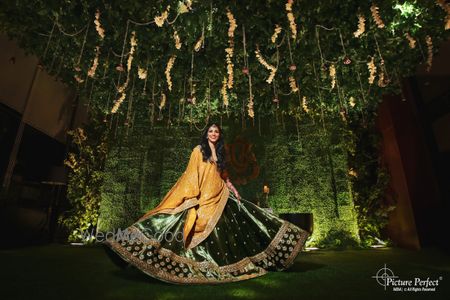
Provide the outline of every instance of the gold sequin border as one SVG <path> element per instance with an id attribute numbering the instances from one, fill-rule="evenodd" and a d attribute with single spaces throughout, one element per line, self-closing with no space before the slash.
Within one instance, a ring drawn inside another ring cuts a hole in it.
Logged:
<path id="1" fill-rule="evenodd" d="M 202 262 L 197 262 L 191 259 L 180 256 L 168 249 L 164 248 L 159 248 L 161 244 L 157 240 L 148 238 L 138 228 L 131 226 L 128 228 L 143 244 L 141 252 L 145 250 L 148 245 L 158 248 L 158 252 L 176 262 L 185 264 L 196 269 L 210 269 L 216 271 L 222 278 L 219 279 L 215 278 L 210 279 L 197 272 L 194 274 L 198 277 L 180 277 L 157 268 L 141 260 L 136 256 L 134 256 L 118 242 L 110 238 L 106 242 L 111 248 L 128 262 L 136 266 L 145 273 L 151 276 L 166 282 L 183 284 L 190 283 L 217 283 L 239 281 L 256 277 L 266 274 L 268 271 L 261 267 L 255 265 L 267 258 L 272 254 L 277 252 L 277 248 L 286 233 L 295 229 L 300 236 L 287 259 L 281 263 L 285 269 L 290 267 L 301 250 L 310 234 L 306 231 L 294 225 L 287 221 L 283 221 L 282 225 L 272 241 L 265 250 L 251 257 L 247 257 L 235 263 L 224 266 L 219 266 L 215 263 L 206 261 Z M 241 272 L 245 272 L 246 269 L 257 270 L 257 273 L 247 274 L 243 274 L 239 276 L 231 275 L 231 273 Z"/>

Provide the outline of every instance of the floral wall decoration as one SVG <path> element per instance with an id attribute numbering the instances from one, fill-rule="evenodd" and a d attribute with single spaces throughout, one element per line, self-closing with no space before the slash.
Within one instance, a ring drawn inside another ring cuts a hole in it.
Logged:
<path id="1" fill-rule="evenodd" d="M 231 3 L 224 1 L 131 1 L 126 2 L 62 1 L 51 3 L 40 1 L 22 1 L 13 5 L 7 1 L 1 2 L 0 25 L 2 30 L 18 40 L 23 48 L 39 57 L 43 66 L 56 75 L 50 67 L 55 57 L 61 58 L 61 67 L 57 75 L 62 81 L 75 87 L 82 98 L 88 98 L 97 103 L 106 116 L 112 113 L 118 118 L 125 118 L 128 106 L 121 107 L 131 99 L 130 75 L 138 73 L 141 80 L 135 82 L 135 89 L 143 92 L 133 97 L 137 101 L 149 101 L 148 94 L 161 92 L 163 85 L 171 94 L 166 93 L 168 109 L 162 111 L 161 121 L 173 120 L 198 126 L 212 116 L 243 116 L 249 119 L 303 111 L 305 116 L 322 118 L 322 114 L 340 115 L 342 107 L 335 101 L 335 97 L 362 99 L 361 91 L 370 91 L 358 105 L 348 108 L 348 117 L 360 119 L 363 114 L 374 110 L 383 92 L 399 92 L 398 80 L 388 80 L 388 74 L 411 74 L 418 64 L 425 64 L 430 71 L 433 56 L 438 50 L 437 45 L 449 36 L 449 5 L 444 1 L 419 1 L 381 0 L 369 3 L 350 1 L 344 3 L 314 2 L 304 0 L 270 1 L 251 1 Z M 373 57 L 376 47 L 374 37 L 378 40 L 379 50 L 383 55 L 382 84 L 372 85 L 373 72 L 378 66 L 378 58 L 367 68 L 368 57 Z M 208 88 L 213 101 L 223 100 L 223 105 L 210 105 L 199 95 L 205 95 Z M 179 105 L 179 99 L 190 99 L 186 93 L 195 94 L 196 100 Z M 311 115 L 302 109 L 302 98 L 307 97 Z M 317 37 L 316 26 L 329 29 Z M 360 83 L 354 76 L 371 78 Z M 89 80 L 95 80 L 95 85 L 91 90 Z M 247 101 L 230 101 L 246 97 Z M 275 89 L 277 102 L 272 101 Z M 176 56 L 177 68 L 172 68 Z M 227 82 L 225 91 L 223 81 L 225 77 Z M 248 84 L 250 71 L 252 85 Z M 329 75 L 319 74 L 320 69 Z M 341 36 L 336 38 L 337 29 Z M 100 67 L 103 74 L 97 74 Z"/>
<path id="2" fill-rule="evenodd" d="M 66 225 L 73 229 L 72 238 L 76 239 L 81 229 L 95 226 L 98 215 L 99 186 L 103 179 L 102 162 L 107 153 L 102 130 L 108 133 L 108 142 L 127 138 L 140 130 L 146 133 L 148 128 L 164 130 L 176 125 L 201 130 L 210 119 L 233 123 L 238 121 L 243 128 L 249 124 L 260 136 L 276 124 L 279 128 L 293 127 L 298 139 L 288 139 L 302 152 L 301 127 L 313 124 L 325 132 L 332 127 L 350 135 L 345 144 L 362 162 L 350 172 L 362 178 L 361 166 L 366 162 L 363 150 L 354 151 L 354 144 L 361 143 L 366 135 L 356 133 L 373 130 L 377 107 L 384 93 L 400 93 L 398 75 L 409 76 L 422 64 L 429 72 L 440 44 L 450 36 L 450 5 L 444 0 L 313 1 L 300 0 L 268 1 L 253 0 L 243 1 L 116 1 L 56 1 L 30 0 L 0 2 L 0 29 L 14 38 L 27 53 L 36 55 L 49 73 L 73 88 L 101 122 L 97 134 L 101 139 L 95 141 L 95 134 L 88 134 L 89 141 L 103 160 L 80 164 L 80 159 L 92 159 L 91 151 L 87 158 L 70 155 L 66 163 L 74 172 L 69 188 L 76 212 Z M 380 213 L 359 210 L 359 227 L 378 237 Z M 382 185 L 372 189 L 365 180 L 360 186 L 354 185 L 358 193 L 375 196 L 358 198 L 375 200 L 382 194 Z M 91 179 L 84 169 L 89 163 L 95 173 L 96 186 L 89 199 L 76 200 L 93 187 L 80 185 Z M 248 181 L 259 172 L 258 166 L 251 162 L 244 179 Z M 61 62 L 58 68 L 52 68 L 54 61 Z M 284 155 L 274 155 L 275 159 L 285 159 Z M 246 160 L 252 162 L 251 149 Z M 367 222 L 367 214 L 375 217 Z M 72 132 L 73 137 L 83 137 Z"/>

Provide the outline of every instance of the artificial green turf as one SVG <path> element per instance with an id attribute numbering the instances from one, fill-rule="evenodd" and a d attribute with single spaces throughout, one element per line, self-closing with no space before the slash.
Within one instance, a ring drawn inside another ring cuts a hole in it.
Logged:
<path id="1" fill-rule="evenodd" d="M 156 280 L 132 268 L 121 270 L 110 261 L 102 248 L 95 246 L 85 247 L 53 244 L 55 245 L 37 246 L 18 249 L 0 250 L 1 275 L 0 280 L 0 299 L 164 299 L 313 299 L 391 299 L 395 298 L 434 299 L 450 299 L 450 257 L 436 248 L 414 251 L 395 248 L 370 250 L 320 251 L 301 252 L 295 263 L 289 270 L 282 272 L 273 272 L 260 277 L 240 282 L 217 285 L 173 285 Z M 385 264 L 401 279 L 411 279 L 415 277 L 437 279 L 440 275 L 443 279 L 435 292 L 416 292 L 402 293 L 385 290 L 372 278 Z"/>

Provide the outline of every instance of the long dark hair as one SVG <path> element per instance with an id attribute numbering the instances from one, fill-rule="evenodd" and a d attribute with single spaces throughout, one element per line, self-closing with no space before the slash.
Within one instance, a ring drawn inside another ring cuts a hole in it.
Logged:
<path id="1" fill-rule="evenodd" d="M 217 127 L 219 130 L 219 139 L 215 145 L 217 158 L 217 166 L 219 171 L 221 172 L 225 170 L 225 156 L 224 141 L 224 137 L 223 132 L 220 126 L 216 123 L 210 123 L 206 128 L 202 134 L 200 144 L 203 157 L 203 161 L 207 161 L 211 158 L 212 154 L 207 138 L 208 134 L 208 130 L 213 126 Z"/>

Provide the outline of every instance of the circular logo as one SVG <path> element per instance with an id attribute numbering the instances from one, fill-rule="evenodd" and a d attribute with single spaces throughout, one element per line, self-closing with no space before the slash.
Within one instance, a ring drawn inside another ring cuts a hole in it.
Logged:
<path id="1" fill-rule="evenodd" d="M 387 285 L 388 279 L 391 279 L 398 278 L 398 276 L 395 276 L 393 272 L 393 271 L 386 267 L 386 263 L 384 266 L 384 267 L 377 271 L 376 275 L 371 277 L 376 279 L 378 283 L 379 284 L 384 287 L 385 291 Z"/>

